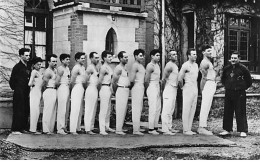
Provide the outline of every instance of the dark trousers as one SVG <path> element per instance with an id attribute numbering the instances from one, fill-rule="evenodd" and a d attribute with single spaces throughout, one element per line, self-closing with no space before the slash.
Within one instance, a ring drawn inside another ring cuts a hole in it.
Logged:
<path id="1" fill-rule="evenodd" d="M 223 124 L 223 129 L 227 131 L 233 131 L 233 117 L 235 111 L 236 122 L 237 124 L 237 132 L 248 132 L 248 127 L 246 113 L 246 94 L 245 90 L 226 90 L 225 95 L 224 113 Z"/>
<path id="2" fill-rule="evenodd" d="M 29 89 L 20 88 L 14 90 L 13 99 L 13 115 L 11 131 L 19 131 L 28 130 L 29 126 L 29 122 L 28 122 L 30 106 L 29 105 Z"/>

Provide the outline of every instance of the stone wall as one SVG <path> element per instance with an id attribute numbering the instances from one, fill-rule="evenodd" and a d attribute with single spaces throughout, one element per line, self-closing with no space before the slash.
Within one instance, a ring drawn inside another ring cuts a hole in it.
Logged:
<path id="1" fill-rule="evenodd" d="M 9 87 L 9 83 L 8 83 L 12 69 L 15 64 L 19 62 L 19 58 L 18 53 L 19 49 L 23 47 L 24 45 L 24 1 L 18 0 L 11 0 L 13 1 L 5 0 L 1 0 L 0 3 L 0 58 L 0 97 L 8 97 L 11 90 Z"/>

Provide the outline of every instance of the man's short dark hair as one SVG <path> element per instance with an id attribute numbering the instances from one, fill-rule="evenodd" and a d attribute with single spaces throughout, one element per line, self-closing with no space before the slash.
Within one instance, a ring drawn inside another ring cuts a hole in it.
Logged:
<path id="1" fill-rule="evenodd" d="M 173 49 L 170 49 L 169 52 L 174 51 L 177 53 L 177 50 Z"/>
<path id="2" fill-rule="evenodd" d="M 65 53 L 62 53 L 59 58 L 60 60 L 61 61 L 62 61 L 67 58 L 70 58 L 70 55 Z"/>
<path id="3" fill-rule="evenodd" d="M 213 47 L 208 44 L 204 44 L 201 46 L 201 50 L 202 52 L 206 50 L 207 49 L 211 49 Z"/>
<path id="4" fill-rule="evenodd" d="M 23 48 L 19 49 L 19 56 L 24 55 L 24 52 L 30 52 L 30 49 L 26 48 Z"/>
<path id="5" fill-rule="evenodd" d="M 118 59 L 121 60 L 119 59 L 123 58 L 123 54 L 127 52 L 124 51 L 120 51 L 118 54 Z"/>
<path id="6" fill-rule="evenodd" d="M 186 54 L 188 58 L 189 55 L 191 55 L 191 51 L 196 51 L 196 49 L 194 48 L 189 48 Z"/>
<path id="7" fill-rule="evenodd" d="M 134 51 L 133 55 L 134 53 L 134 57 L 135 57 L 141 53 L 144 55 L 145 51 L 142 49 L 138 49 L 134 50 Z"/>
<path id="8" fill-rule="evenodd" d="M 57 55 L 55 54 L 50 54 L 52 55 L 47 55 L 46 60 L 47 58 L 47 62 L 51 60 L 52 56 L 53 58 L 57 58 Z"/>
<path id="9" fill-rule="evenodd" d="M 97 54 L 97 52 L 91 52 L 89 55 L 89 57 L 90 59 L 94 57 L 94 54 Z"/>
<path id="10" fill-rule="evenodd" d="M 101 57 L 103 61 L 104 59 L 105 58 L 106 58 L 108 54 L 112 55 L 112 52 L 108 51 L 107 52 L 106 50 L 102 52 Z"/>
<path id="11" fill-rule="evenodd" d="M 235 51 L 231 53 L 231 55 L 234 54 L 239 56 L 237 57 L 240 57 L 240 53 L 237 51 Z"/>
<path id="12" fill-rule="evenodd" d="M 150 52 L 150 56 L 153 56 L 158 53 L 161 55 L 161 51 L 158 49 L 154 49 Z"/>
<path id="13" fill-rule="evenodd" d="M 39 62 L 42 62 L 43 61 L 42 58 L 38 57 L 34 57 L 36 58 L 32 59 L 32 64 L 34 65 Z"/>
<path id="14" fill-rule="evenodd" d="M 77 52 L 75 55 L 75 59 L 76 61 L 81 58 L 82 55 L 86 55 L 85 54 L 84 52 Z"/>

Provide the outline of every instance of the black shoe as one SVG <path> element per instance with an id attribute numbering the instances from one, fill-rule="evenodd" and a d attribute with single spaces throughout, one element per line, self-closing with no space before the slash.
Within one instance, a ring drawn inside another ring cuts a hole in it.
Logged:
<path id="1" fill-rule="evenodd" d="M 29 131 L 23 130 L 19 132 L 26 134 L 27 133 L 29 133 Z"/>
<path id="2" fill-rule="evenodd" d="M 86 131 L 82 130 L 76 132 L 79 134 L 86 134 Z"/>

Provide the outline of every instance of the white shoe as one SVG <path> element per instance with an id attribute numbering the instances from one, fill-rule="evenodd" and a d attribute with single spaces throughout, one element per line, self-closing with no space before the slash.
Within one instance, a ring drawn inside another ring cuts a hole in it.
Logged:
<path id="1" fill-rule="evenodd" d="M 157 132 L 163 132 L 161 128 L 159 128 L 158 127 Z"/>
<path id="2" fill-rule="evenodd" d="M 170 129 L 171 132 L 175 133 L 179 133 L 180 131 L 181 130 L 174 129 Z"/>
<path id="3" fill-rule="evenodd" d="M 71 132 L 72 135 L 78 135 L 78 133 L 76 132 Z"/>
<path id="4" fill-rule="evenodd" d="M 116 131 L 115 133 L 119 135 L 125 135 L 127 134 L 121 131 Z"/>
<path id="5" fill-rule="evenodd" d="M 133 135 L 139 135 L 143 136 L 144 134 L 143 133 L 139 131 L 135 131 L 134 133 L 133 131 Z"/>
<path id="6" fill-rule="evenodd" d="M 168 132 L 164 132 L 163 135 L 174 135 L 176 134 L 169 131 Z"/>
<path id="7" fill-rule="evenodd" d="M 60 130 L 62 131 L 58 131 L 57 133 L 63 135 L 67 135 L 66 131 L 65 133 L 64 130 Z"/>
<path id="8" fill-rule="evenodd" d="M 93 135 L 97 134 L 91 131 L 87 131 L 86 134 Z"/>
<path id="9" fill-rule="evenodd" d="M 206 135 L 212 135 L 214 134 L 210 131 L 202 127 L 199 127 L 197 131 L 199 134 Z"/>
<path id="10" fill-rule="evenodd" d="M 222 132 L 218 134 L 222 136 L 230 135 L 231 133 L 225 130 Z"/>
<path id="11" fill-rule="evenodd" d="M 142 128 L 139 129 L 140 132 L 144 132 L 146 130 Z"/>
<path id="12" fill-rule="evenodd" d="M 184 131 L 183 134 L 186 135 L 196 135 L 196 133 L 191 131 Z"/>
<path id="13" fill-rule="evenodd" d="M 101 135 L 108 135 L 108 133 L 106 132 L 100 132 Z"/>
<path id="14" fill-rule="evenodd" d="M 21 135 L 22 133 L 18 131 L 13 131 L 12 134 L 15 135 Z"/>
<path id="15" fill-rule="evenodd" d="M 241 132 L 240 135 L 240 137 L 247 137 L 247 134 L 245 132 Z"/>
<path id="16" fill-rule="evenodd" d="M 151 130 L 153 131 L 148 131 L 149 134 L 155 135 L 159 135 L 159 133 L 155 130 Z"/>
<path id="17" fill-rule="evenodd" d="M 53 135 L 55 133 L 49 132 L 45 133 L 48 135 Z"/>
<path id="18" fill-rule="evenodd" d="M 114 133 L 116 131 L 114 129 L 110 128 L 109 128 L 105 131 L 108 131 Z"/>
<path id="19" fill-rule="evenodd" d="M 41 132 L 35 131 L 29 131 L 30 134 L 39 135 L 41 134 Z"/>
<path id="20" fill-rule="evenodd" d="M 37 132 L 37 131 L 33 134 L 36 135 L 40 135 L 41 133 L 42 132 Z"/>

